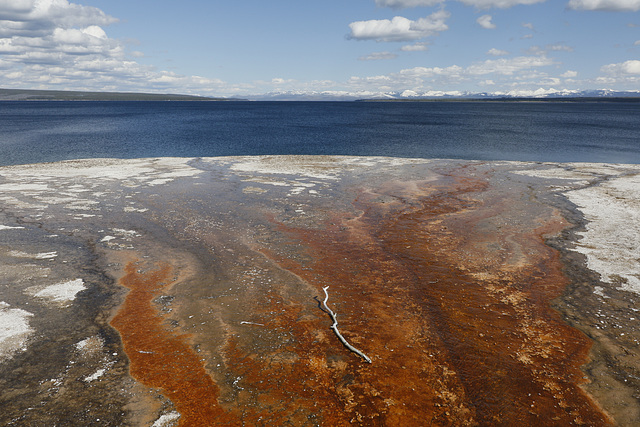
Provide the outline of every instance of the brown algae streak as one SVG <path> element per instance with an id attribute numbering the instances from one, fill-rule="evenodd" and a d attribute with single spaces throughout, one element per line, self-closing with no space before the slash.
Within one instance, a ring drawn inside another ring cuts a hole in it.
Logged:
<path id="1" fill-rule="evenodd" d="M 544 244 L 544 234 L 556 233 L 566 225 L 555 211 L 530 199 L 525 187 L 504 188 L 491 181 L 492 172 L 462 168 L 446 174 L 438 182 L 420 186 L 397 198 L 399 183 L 388 184 L 394 201 L 389 203 L 384 188 L 363 190 L 353 204 L 363 214 L 354 219 L 352 213 L 336 213 L 323 230 L 278 224 L 279 229 L 299 240 L 311 262 L 305 265 L 270 254 L 277 262 L 319 288 L 330 285 L 340 303 L 346 330 L 375 361 L 364 370 L 353 357 L 350 362 L 353 375 L 349 387 L 349 399 L 343 399 L 344 410 L 358 412 L 359 418 L 388 425 L 610 425 L 611 421 L 579 385 L 584 382 L 580 366 L 585 363 L 591 342 L 580 332 L 568 326 L 548 303 L 560 295 L 567 283 L 557 252 Z"/>
<path id="2" fill-rule="evenodd" d="M 120 284 L 130 289 L 123 304 L 111 322 L 112 326 L 117 329 L 122 338 L 125 352 L 130 360 L 130 370 L 131 376 L 147 386 L 160 389 L 165 396 L 170 399 L 180 415 L 180 426 L 235 425 L 219 405 L 217 399 L 219 391 L 217 386 L 205 370 L 202 363 L 189 344 L 189 335 L 173 333 L 163 326 L 164 319 L 154 306 L 152 300 L 173 283 L 173 268 L 168 264 L 163 262 L 157 269 L 149 271 L 137 270 L 142 267 L 137 262 L 129 262 L 125 268 L 125 274 L 120 280 Z"/>

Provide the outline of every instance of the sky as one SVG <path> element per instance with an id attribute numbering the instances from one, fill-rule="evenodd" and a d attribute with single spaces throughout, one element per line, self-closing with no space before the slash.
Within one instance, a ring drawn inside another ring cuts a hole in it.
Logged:
<path id="1" fill-rule="evenodd" d="M 346 94 L 365 97 L 393 92 L 408 96 L 488 92 L 498 94 L 530 95 L 558 91 L 606 89 L 617 90 L 640 90 L 640 0 L 233 0 L 0 0 L 0 88 L 176 93 L 223 97 L 249 97 L 276 92 Z"/>

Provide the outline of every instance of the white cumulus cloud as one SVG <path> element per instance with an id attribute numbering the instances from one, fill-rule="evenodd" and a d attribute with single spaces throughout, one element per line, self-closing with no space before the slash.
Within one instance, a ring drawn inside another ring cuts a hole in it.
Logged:
<path id="1" fill-rule="evenodd" d="M 640 10 L 640 0 L 570 0 L 567 6 L 571 9 L 580 10 L 591 10 L 614 11 L 636 11 Z"/>
<path id="2" fill-rule="evenodd" d="M 456 78 L 460 78 L 464 71 L 462 67 L 455 65 L 447 67 L 416 67 L 409 69 L 400 70 L 399 75 L 405 78 L 409 78 L 413 79 L 418 78 L 422 79 L 426 78 L 430 78 L 438 76 L 443 76 Z"/>
<path id="3" fill-rule="evenodd" d="M 601 68 L 601 72 L 602 71 L 608 74 L 615 75 L 640 75 L 640 60 L 629 60 L 624 62 L 606 65 Z"/>
<path id="4" fill-rule="evenodd" d="M 500 50 L 495 48 L 491 48 L 487 53 L 488 55 L 495 56 L 504 56 L 509 55 L 509 52 L 504 50 Z"/>
<path id="5" fill-rule="evenodd" d="M 570 46 L 565 45 L 561 44 L 555 44 L 553 45 L 548 45 L 547 44 L 546 49 L 550 51 L 563 52 L 573 52 L 574 49 Z"/>
<path id="6" fill-rule="evenodd" d="M 556 64 L 550 59 L 537 56 L 522 56 L 513 58 L 500 58 L 474 63 L 468 66 L 453 65 L 440 67 L 417 67 L 409 68 L 385 75 L 366 77 L 352 77 L 348 83 L 351 90 L 366 91 L 398 91 L 411 90 L 422 94 L 437 91 L 458 91 L 461 85 L 491 86 L 495 89 L 520 87 L 524 90 L 537 89 L 542 83 L 549 84 L 557 84 L 560 80 L 542 71 L 544 68 Z"/>
<path id="7" fill-rule="evenodd" d="M 574 49 L 570 46 L 565 45 L 561 44 L 556 44 L 554 45 L 546 45 L 545 47 L 541 47 L 536 45 L 529 47 L 526 52 L 533 55 L 545 55 L 549 52 L 573 52 Z"/>
<path id="8" fill-rule="evenodd" d="M 477 19 L 476 21 L 482 28 L 487 29 L 495 29 L 496 25 L 492 22 L 492 16 L 490 15 L 483 15 L 478 18 Z"/>
<path id="9" fill-rule="evenodd" d="M 55 28 L 86 27 L 92 25 L 104 26 L 117 22 L 117 19 L 106 14 L 98 8 L 70 3 L 66 0 L 0 0 L 0 36 L 44 36 Z"/>
<path id="10" fill-rule="evenodd" d="M 71 3 L 67 0 L 0 0 L 0 75 L 0 86 L 20 88 L 92 90 L 103 91 L 147 91 L 197 93 L 219 89 L 225 85 L 222 81 L 195 76 L 182 76 L 139 64 L 126 55 L 126 47 L 122 42 L 108 37 L 103 27 L 119 21 L 97 8 Z M 138 52 L 131 57 L 142 56 Z"/>
<path id="11" fill-rule="evenodd" d="M 0 16 L 12 15 L 14 16 L 21 15 L 29 13 L 32 9 L 34 5 L 35 1 L 33 0 L 2 0 L 0 3 Z"/>
<path id="12" fill-rule="evenodd" d="M 386 42 L 397 41 L 409 41 L 416 40 L 432 36 L 449 29 L 445 22 L 451 15 L 445 10 L 439 10 L 428 16 L 414 21 L 400 16 L 397 16 L 390 20 L 379 20 L 357 21 L 349 24 L 351 31 L 349 38 L 359 40 L 373 40 Z"/>
<path id="13" fill-rule="evenodd" d="M 404 8 L 421 7 L 427 7 L 436 5 L 441 3 L 445 0 L 376 0 L 376 5 L 382 7 L 388 7 L 396 9 Z"/>
<path id="14" fill-rule="evenodd" d="M 545 0 L 457 0 L 469 6 L 473 6 L 479 9 L 501 8 L 504 9 L 519 5 L 528 5 L 547 1 Z M 377 6 L 384 7 L 388 7 L 396 9 L 419 7 L 428 7 L 440 4 L 445 3 L 445 0 L 375 0 Z"/>
<path id="15" fill-rule="evenodd" d="M 403 51 L 411 52 L 420 51 L 427 51 L 429 48 L 429 42 L 416 42 L 416 43 L 409 45 L 402 46 L 400 50 Z"/>
<path id="16" fill-rule="evenodd" d="M 458 0 L 468 6 L 473 6 L 479 9 L 483 9 L 498 8 L 505 9 L 510 8 L 517 5 L 529 5 L 539 3 L 546 1 L 547 0 Z"/>
<path id="17" fill-rule="evenodd" d="M 387 60 L 397 58 L 398 55 L 392 52 L 389 52 L 385 51 L 383 52 L 375 52 L 365 56 L 363 56 L 359 58 L 358 59 L 362 61 L 383 60 Z"/>
<path id="18" fill-rule="evenodd" d="M 483 62 L 471 65 L 466 69 L 466 73 L 470 75 L 484 75 L 494 73 L 500 75 L 511 75 L 524 70 L 552 65 L 555 63 L 550 59 L 543 56 L 522 56 L 520 57 L 510 58 L 508 59 L 504 58 L 487 60 Z"/>

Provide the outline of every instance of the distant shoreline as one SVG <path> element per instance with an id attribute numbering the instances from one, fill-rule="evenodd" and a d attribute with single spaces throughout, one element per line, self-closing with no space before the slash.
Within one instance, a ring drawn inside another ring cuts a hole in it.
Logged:
<path id="1" fill-rule="evenodd" d="M 189 95 L 173 94 L 137 93 L 117 92 L 93 92 L 71 91 L 43 90 L 7 89 L 0 89 L 0 101 L 237 101 L 241 99 L 229 98 L 215 98 Z"/>
<path id="2" fill-rule="evenodd" d="M 257 99 L 237 98 L 209 97 L 192 95 L 124 92 L 94 92 L 50 90 L 12 89 L 0 89 L 0 102 L 5 101 L 181 101 L 218 102 L 231 101 L 274 102 L 393 102 L 407 103 L 428 102 L 432 103 L 436 102 L 459 103 L 481 102 L 538 103 L 640 103 L 640 96 L 582 96 L 560 97 L 514 97 L 502 96 L 480 97 L 469 96 L 453 97 L 407 98 L 335 99 L 316 99 L 302 97 L 298 99 L 275 99 L 261 98 Z"/>

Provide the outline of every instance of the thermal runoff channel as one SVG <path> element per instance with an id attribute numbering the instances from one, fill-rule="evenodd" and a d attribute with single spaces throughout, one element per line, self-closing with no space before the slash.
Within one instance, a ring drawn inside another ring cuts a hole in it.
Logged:
<path id="1" fill-rule="evenodd" d="M 214 157 L 210 158 L 96 159 L 0 168 L 0 321 L 1 424 L 26 425 L 99 422 L 111 425 L 526 425 L 633 425 L 640 415 L 637 349 L 640 335 L 635 325 L 640 275 L 633 253 L 638 248 L 639 166 L 611 164 L 455 161 L 369 157 L 299 156 Z"/>

